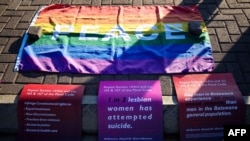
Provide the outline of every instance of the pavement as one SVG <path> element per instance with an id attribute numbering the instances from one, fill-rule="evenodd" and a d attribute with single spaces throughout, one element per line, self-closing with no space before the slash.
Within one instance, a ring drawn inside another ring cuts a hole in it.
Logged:
<path id="1" fill-rule="evenodd" d="M 216 66 L 212 73 L 222 73 L 227 72 L 232 73 L 243 96 L 250 96 L 250 12 L 250 0 L 1 0 L 0 3 L 0 84 L 0 96 L 11 95 L 19 95 L 21 90 L 25 84 L 31 83 L 44 84 L 78 84 L 85 85 L 86 87 L 84 95 L 97 96 L 99 81 L 104 80 L 161 80 L 162 84 L 167 88 L 163 90 L 163 95 L 168 96 L 176 95 L 175 94 L 173 83 L 171 79 L 172 75 L 168 74 L 130 75 L 88 75 L 84 74 L 56 73 L 28 72 L 29 73 L 19 72 L 14 72 L 13 70 L 17 54 L 19 50 L 23 36 L 36 12 L 43 6 L 55 3 L 78 5 L 92 5 L 96 6 L 107 5 L 132 5 L 136 6 L 145 5 L 193 5 L 197 4 L 207 25 L 212 45 L 213 54 Z M 4 109 L 0 108 L 0 114 Z M 0 101 L 4 101 L 4 99 L 0 99 Z"/>
<path id="2" fill-rule="evenodd" d="M 45 0 L 1 0 L 0 3 L 0 75 L 1 83 L 0 95 L 9 94 L 18 94 L 22 88 L 24 84 L 31 83 L 74 84 L 85 84 L 87 88 L 87 91 L 92 91 L 91 94 L 96 94 L 97 86 L 100 80 L 120 80 L 143 79 L 158 79 L 161 77 L 168 77 L 172 75 L 148 75 L 146 78 L 145 75 L 83 75 L 63 73 L 57 74 L 32 72 L 26 73 L 13 72 L 13 69 L 17 54 L 19 50 L 23 34 L 27 29 L 35 13 L 41 7 L 49 4 L 56 3 L 79 5 L 165 5 L 191 5 L 198 4 L 200 10 L 207 25 L 211 41 L 212 41 L 213 54 L 216 66 L 213 72 L 215 73 L 228 72 L 232 73 L 243 95 L 250 95 L 250 44 L 250 30 L 249 26 L 250 16 L 250 4 L 249 0 L 169 0 Z M 172 90 L 167 93 L 172 95 Z"/>

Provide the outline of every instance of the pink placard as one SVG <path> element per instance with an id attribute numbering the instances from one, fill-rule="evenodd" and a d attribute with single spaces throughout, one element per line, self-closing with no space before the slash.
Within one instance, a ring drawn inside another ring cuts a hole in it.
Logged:
<path id="1" fill-rule="evenodd" d="M 21 141 L 70 141 L 68 140 L 80 141 L 81 139 L 82 120 L 81 111 L 81 104 L 84 86 L 80 85 L 60 85 L 38 84 L 29 84 L 24 86 L 21 93 L 18 104 L 18 139 Z"/>
<path id="2" fill-rule="evenodd" d="M 98 131 L 99 141 L 115 140 L 132 141 L 140 141 L 144 140 L 151 141 L 163 141 L 163 117 L 162 100 L 162 96 L 160 84 L 160 81 L 101 81 L 99 86 L 98 105 Z"/>
<path id="3" fill-rule="evenodd" d="M 230 73 L 223 73 L 221 74 L 199 74 L 181 75 L 177 75 L 173 76 L 173 79 L 177 95 L 179 107 L 180 127 L 180 133 L 181 141 L 221 141 L 223 140 L 223 129 L 224 125 L 233 124 L 243 124 L 245 120 L 245 107 L 243 98 L 239 90 L 233 77 Z"/>

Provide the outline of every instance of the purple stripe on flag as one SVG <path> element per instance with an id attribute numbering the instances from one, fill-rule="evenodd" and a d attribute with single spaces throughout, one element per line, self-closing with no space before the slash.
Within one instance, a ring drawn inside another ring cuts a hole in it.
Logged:
<path id="1" fill-rule="evenodd" d="M 37 58 L 28 56 L 24 54 L 24 58 L 21 62 L 21 66 L 20 70 L 26 71 L 30 70 L 50 72 L 62 72 L 79 73 L 98 74 L 102 73 L 109 74 L 130 74 L 139 73 L 143 74 L 152 73 L 154 74 L 159 73 L 166 73 L 195 72 L 200 71 L 198 72 L 203 72 L 212 71 L 214 67 L 213 58 L 208 58 L 210 57 L 205 58 L 197 57 L 179 59 L 166 60 L 168 59 L 152 60 L 154 59 L 134 60 L 115 60 L 115 62 L 110 60 L 92 59 L 73 59 L 69 57 L 58 57 L 53 59 L 49 57 L 43 57 Z"/>

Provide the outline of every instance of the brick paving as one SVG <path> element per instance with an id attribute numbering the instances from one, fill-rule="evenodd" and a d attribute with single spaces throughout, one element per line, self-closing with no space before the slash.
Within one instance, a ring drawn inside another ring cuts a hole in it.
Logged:
<path id="1" fill-rule="evenodd" d="M 56 74 L 36 72 L 29 73 L 13 72 L 13 68 L 17 54 L 19 50 L 23 35 L 37 10 L 42 6 L 54 3 L 81 5 L 165 5 L 192 5 L 197 4 L 207 25 L 212 43 L 213 51 L 216 67 L 213 73 L 229 72 L 233 74 L 242 93 L 245 96 L 250 95 L 250 47 L 249 43 L 250 35 L 249 22 L 250 24 L 250 2 L 247 0 L 45 0 L 1 0 L 0 3 L 0 78 L 2 81 L 0 92 L 1 95 L 8 94 L 18 95 L 18 89 L 22 88 L 21 86 L 27 83 L 39 83 L 62 84 L 82 84 L 86 85 L 87 91 L 98 91 L 93 89 L 94 85 L 96 89 L 100 80 L 129 80 L 138 79 L 142 80 L 149 79 L 160 79 L 166 76 L 165 74 L 159 75 L 95 75 L 73 74 L 63 74 L 65 73 Z M 5 91 L 5 86 L 11 86 L 14 91 Z M 172 87 L 171 76 L 167 78 L 170 79 L 168 86 Z M 175 95 L 172 91 L 164 94 L 169 95 Z"/>
<path id="2" fill-rule="evenodd" d="M 42 6 L 54 3 L 78 5 L 93 5 L 97 6 L 104 5 L 132 5 L 136 6 L 141 5 L 192 5 L 197 4 L 207 25 L 212 43 L 213 51 L 216 67 L 212 73 L 217 73 L 228 72 L 232 73 L 243 96 L 250 96 L 250 27 L 250 0 L 0 0 L 0 78 L 1 82 L 0 87 L 0 95 L 18 95 L 25 84 L 31 83 L 64 84 L 82 84 L 86 86 L 85 95 L 97 95 L 98 84 L 102 80 L 153 80 L 157 79 L 161 80 L 163 95 L 175 95 L 171 77 L 172 75 L 161 74 L 157 75 L 87 75 L 85 74 L 53 73 L 31 72 L 27 73 L 13 71 L 15 61 L 22 39 L 23 34 L 27 29 L 36 11 Z"/>

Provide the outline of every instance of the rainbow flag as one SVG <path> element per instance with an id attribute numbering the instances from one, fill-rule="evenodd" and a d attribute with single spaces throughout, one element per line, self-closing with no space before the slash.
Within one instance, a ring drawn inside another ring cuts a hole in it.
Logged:
<path id="1" fill-rule="evenodd" d="M 214 67 L 214 60 L 212 54 L 212 49 L 207 28 L 197 7 L 179 6 L 78 6 L 53 4 L 43 8 L 37 13 L 32 22 L 31 26 L 40 26 L 42 29 L 42 35 L 38 40 L 33 41 L 28 37 L 27 32 L 24 36 L 23 42 L 18 55 L 15 67 L 15 71 L 34 71 L 57 72 L 83 73 L 90 74 L 146 74 L 169 73 L 204 72 L 212 71 Z M 188 31 L 188 23 L 192 21 L 197 21 L 201 23 L 202 31 L 201 35 L 194 35 Z"/>

